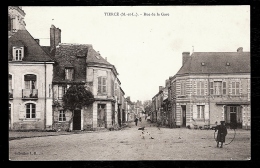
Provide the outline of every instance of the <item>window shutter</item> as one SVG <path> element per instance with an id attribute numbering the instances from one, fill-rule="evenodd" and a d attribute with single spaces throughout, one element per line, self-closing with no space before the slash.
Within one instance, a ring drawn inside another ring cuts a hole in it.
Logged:
<path id="1" fill-rule="evenodd" d="M 194 95 L 195 95 L 199 94 L 197 92 L 197 84 L 195 80 L 194 83 Z"/>
<path id="2" fill-rule="evenodd" d="M 39 102 L 36 106 L 36 118 L 39 119 L 41 118 L 41 114 L 42 108 L 41 109 L 42 106 Z"/>
<path id="3" fill-rule="evenodd" d="M 16 60 L 15 56 L 16 58 L 16 51 L 14 46 L 12 50 L 13 52 L 12 51 L 13 55 L 12 53 L 13 57 L 13 60 Z"/>
<path id="4" fill-rule="evenodd" d="M 54 111 L 53 115 L 54 119 L 54 121 L 58 121 L 59 119 L 59 111 Z"/>
<path id="5" fill-rule="evenodd" d="M 204 110 L 205 114 L 205 119 L 209 119 L 209 105 L 205 105 L 205 112 Z"/>
<path id="6" fill-rule="evenodd" d="M 98 93 L 101 93 L 101 77 L 98 77 Z"/>
<path id="7" fill-rule="evenodd" d="M 208 92 L 207 85 L 208 85 L 207 81 L 204 81 L 204 95 L 205 95 L 209 94 L 206 92 Z"/>
<path id="8" fill-rule="evenodd" d="M 183 95 L 186 95 L 186 81 L 184 79 L 183 84 Z"/>
<path id="9" fill-rule="evenodd" d="M 232 83 L 233 82 L 229 81 L 229 86 L 228 84 L 229 88 L 229 94 L 232 95 Z"/>
<path id="10" fill-rule="evenodd" d="M 193 119 L 197 119 L 197 105 L 193 105 Z"/>
<path id="11" fill-rule="evenodd" d="M 240 80 L 239 85 L 239 94 L 242 94 L 242 82 Z"/>
<path id="12" fill-rule="evenodd" d="M 213 95 L 214 95 L 214 85 L 213 87 L 214 83 L 215 82 L 210 82 L 210 94 Z"/>
<path id="13" fill-rule="evenodd" d="M 26 114 L 25 113 L 25 107 L 26 109 L 25 105 L 20 105 L 19 118 L 20 119 L 25 119 Z"/>
<path id="14" fill-rule="evenodd" d="M 53 94 L 54 100 L 58 99 L 58 87 L 59 86 L 55 85 L 53 87 Z"/>
<path id="15" fill-rule="evenodd" d="M 222 93 L 224 95 L 226 95 L 226 86 L 227 88 L 226 82 L 223 81 L 222 84 L 222 90 L 223 88 Z"/>

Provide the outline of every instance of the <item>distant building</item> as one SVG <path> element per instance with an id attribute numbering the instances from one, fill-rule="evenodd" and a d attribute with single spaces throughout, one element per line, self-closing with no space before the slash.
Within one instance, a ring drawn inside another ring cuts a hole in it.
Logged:
<path id="1" fill-rule="evenodd" d="M 186 126 L 190 125 L 191 127 L 198 126 L 206 127 L 218 124 L 223 120 L 225 121 L 227 126 L 241 128 L 250 128 L 251 124 L 250 85 L 250 52 L 243 52 L 243 48 L 239 47 L 236 52 L 195 52 L 191 54 L 188 52 L 183 52 L 183 64 L 182 66 L 175 76 L 170 78 L 171 104 L 171 110 L 173 118 L 178 126 Z"/>

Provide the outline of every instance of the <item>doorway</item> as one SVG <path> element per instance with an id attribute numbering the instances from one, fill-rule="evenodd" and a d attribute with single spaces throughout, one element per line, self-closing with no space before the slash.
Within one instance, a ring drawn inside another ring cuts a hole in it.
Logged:
<path id="1" fill-rule="evenodd" d="M 182 113 L 182 126 L 186 127 L 186 105 L 181 105 Z"/>
<path id="2" fill-rule="evenodd" d="M 102 127 L 106 128 L 106 108 L 105 110 L 106 106 L 105 104 L 98 104 L 98 116 L 97 114 L 98 127 Z"/>
<path id="3" fill-rule="evenodd" d="M 81 130 L 81 110 L 74 110 L 73 123 L 73 130 Z"/>

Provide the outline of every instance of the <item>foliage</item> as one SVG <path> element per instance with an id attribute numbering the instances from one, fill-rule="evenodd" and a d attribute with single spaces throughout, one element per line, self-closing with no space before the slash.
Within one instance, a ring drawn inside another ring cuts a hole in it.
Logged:
<path id="1" fill-rule="evenodd" d="M 67 109 L 72 110 L 72 111 L 77 108 L 80 109 L 85 106 L 87 106 L 93 103 L 94 101 L 94 97 L 91 91 L 84 89 L 86 88 L 82 85 L 73 85 L 67 90 L 66 94 L 64 94 L 63 98 L 64 108 Z"/>
<path id="2" fill-rule="evenodd" d="M 145 100 L 143 104 L 145 112 L 147 114 L 149 114 L 152 110 L 152 102 L 150 100 L 146 100 L 146 102 Z"/>

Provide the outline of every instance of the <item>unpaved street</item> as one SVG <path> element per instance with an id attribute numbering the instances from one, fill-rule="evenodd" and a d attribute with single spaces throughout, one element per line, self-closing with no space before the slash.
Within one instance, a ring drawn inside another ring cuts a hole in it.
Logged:
<path id="1" fill-rule="evenodd" d="M 246 160 L 250 159 L 251 154 L 250 143 L 250 131 L 242 130 L 236 130 L 236 135 L 234 141 L 228 145 L 224 145 L 224 148 L 217 148 L 214 139 L 214 130 L 196 130 L 184 128 L 177 128 L 173 129 L 167 128 L 158 128 L 144 121 L 136 126 L 132 123 L 129 124 L 130 128 L 129 127 L 119 131 L 96 132 L 54 136 L 27 138 L 9 141 L 9 158 L 12 160 Z M 234 136 L 234 130 L 228 130 L 229 133 L 226 140 L 226 143 L 230 142 Z M 137 129 L 141 126 L 145 126 L 145 131 L 139 130 Z"/>

